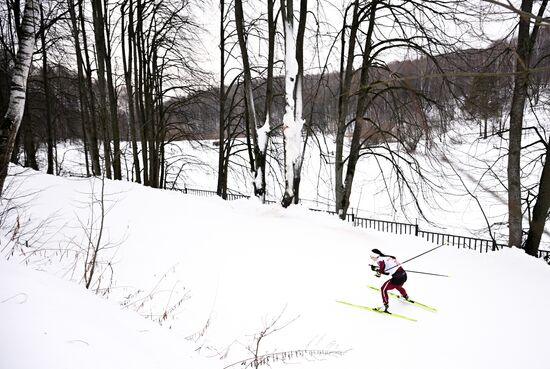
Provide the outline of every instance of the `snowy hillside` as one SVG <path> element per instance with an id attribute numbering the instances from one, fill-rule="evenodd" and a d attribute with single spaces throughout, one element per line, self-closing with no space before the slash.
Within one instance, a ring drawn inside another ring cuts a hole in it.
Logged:
<path id="1" fill-rule="evenodd" d="M 550 325 L 544 314 L 550 309 L 550 298 L 546 287 L 550 282 L 550 268 L 541 260 L 532 258 L 517 249 L 484 254 L 444 246 L 403 265 L 408 270 L 444 274 L 449 278 L 410 273 L 405 286 L 411 298 L 437 308 L 435 313 L 391 299 L 390 310 L 418 320 L 411 322 L 335 303 L 337 299 L 368 306 L 380 306 L 381 297 L 366 285 L 381 285 L 385 277 L 376 278 L 368 267 L 370 250 L 375 247 L 404 261 L 435 247 L 418 239 L 358 229 L 331 216 L 295 206 L 285 210 L 276 205 L 262 205 L 253 200 L 226 202 L 216 198 L 198 198 L 169 191 L 155 190 L 124 181 L 105 181 L 103 230 L 100 234 L 101 186 L 100 179 L 68 179 L 10 167 L 10 191 L 18 191 L 10 205 L 20 205 L 2 223 L 1 253 L 0 272 L 0 368 L 20 369 L 95 368 L 243 368 L 252 361 L 260 332 L 267 332 L 260 341 L 258 355 L 269 355 L 271 368 L 284 368 L 283 358 L 302 369 L 355 368 L 375 367 L 432 369 L 451 368 L 547 369 L 546 339 Z M 83 288 L 84 262 L 89 244 L 96 245 L 101 233 L 98 267 L 90 284 L 99 296 Z"/>

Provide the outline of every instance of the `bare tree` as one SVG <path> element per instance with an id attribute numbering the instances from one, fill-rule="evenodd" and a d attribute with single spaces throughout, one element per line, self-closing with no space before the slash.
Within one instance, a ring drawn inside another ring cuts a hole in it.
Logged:
<path id="1" fill-rule="evenodd" d="M 191 94 L 194 90 L 193 86 L 200 84 L 204 71 L 198 67 L 198 60 L 192 58 L 194 48 L 199 43 L 197 34 L 200 28 L 193 20 L 191 8 L 192 2 L 187 0 L 178 3 L 160 2 L 149 0 L 136 0 L 122 4 L 123 19 L 124 59 L 125 78 L 128 100 L 129 118 L 135 122 L 129 124 L 134 146 L 134 159 L 135 171 L 141 170 L 141 177 L 144 185 L 157 188 L 165 186 L 165 147 L 175 137 L 169 128 L 171 115 L 178 104 L 172 103 L 170 94 L 177 92 Z M 137 149 L 138 139 L 141 146 L 141 163 L 137 163 Z"/>
<path id="2" fill-rule="evenodd" d="M 345 219 L 348 211 L 357 164 L 362 156 L 370 155 L 373 159 L 387 161 L 400 182 L 400 196 L 411 195 L 418 211 L 423 214 L 414 186 L 427 182 L 417 161 L 411 154 L 421 138 L 426 138 L 426 145 L 430 144 L 430 128 L 426 114 L 426 106 L 437 107 L 420 89 L 408 82 L 409 78 L 383 59 L 384 53 L 394 50 L 399 51 L 410 50 L 417 55 L 422 55 L 430 60 L 440 70 L 436 56 L 438 52 L 449 51 L 452 44 L 460 42 L 437 24 L 457 22 L 455 6 L 460 5 L 461 1 L 434 1 L 394 3 L 380 0 L 370 2 L 352 1 L 346 9 L 346 15 L 340 36 L 341 40 L 340 89 L 339 93 L 335 159 L 335 189 L 336 211 L 341 219 Z M 392 25 L 392 38 L 380 31 L 388 24 Z M 414 173 L 419 184 L 413 183 L 406 173 Z M 357 54 L 362 62 L 359 70 L 355 69 Z M 347 135 L 351 135 L 349 146 L 345 147 Z M 423 79 L 420 75 L 414 79 Z"/>
<path id="3" fill-rule="evenodd" d="M 12 79 L 10 91 L 10 100 L 7 111 L 0 126 L 0 195 L 1 195 L 8 170 L 8 165 L 14 146 L 16 136 L 20 126 L 25 104 L 27 80 L 32 59 L 33 52 L 35 44 L 35 28 L 38 22 L 39 10 L 39 0 L 26 0 L 23 16 L 22 27 L 14 72 Z"/>
<path id="4" fill-rule="evenodd" d="M 508 200 L 509 222 L 509 246 L 521 247 L 523 235 L 522 224 L 523 214 L 522 210 L 520 168 L 521 148 L 521 141 L 525 104 L 527 97 L 532 52 L 539 31 L 540 23 L 538 19 L 531 27 L 531 17 L 525 14 L 532 14 L 534 0 L 522 0 L 519 19 L 516 52 L 516 74 L 514 78 L 514 87 L 510 111 L 510 117 L 508 169 Z M 543 17 L 548 1 L 542 0 L 539 10 L 539 17 Z"/>

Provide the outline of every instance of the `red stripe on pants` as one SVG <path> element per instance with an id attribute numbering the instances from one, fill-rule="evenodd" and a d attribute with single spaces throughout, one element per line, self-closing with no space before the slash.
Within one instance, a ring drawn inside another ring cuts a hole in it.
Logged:
<path id="1" fill-rule="evenodd" d="M 407 296 L 406 290 L 401 286 L 403 285 L 395 285 L 391 283 L 391 279 L 389 280 L 388 280 L 383 284 L 381 288 L 381 292 L 382 298 L 384 305 L 388 305 L 388 291 L 393 289 L 397 289 L 401 294 L 403 296 Z"/>

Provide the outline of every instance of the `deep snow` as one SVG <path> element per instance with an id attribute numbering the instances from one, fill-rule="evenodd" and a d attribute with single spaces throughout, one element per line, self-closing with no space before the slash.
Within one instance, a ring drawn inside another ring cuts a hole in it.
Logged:
<path id="1" fill-rule="evenodd" d="M 436 246 L 412 236 L 401 236 L 355 228 L 327 214 L 311 212 L 297 205 L 284 210 L 278 205 L 260 205 L 255 199 L 225 202 L 217 198 L 199 198 L 170 191 L 154 190 L 129 182 L 105 181 L 105 204 L 107 209 L 99 267 L 93 289 L 109 298 L 97 296 L 83 287 L 81 279 L 87 232 L 96 238 L 98 232 L 90 227 L 92 206 L 95 220 L 100 212 L 90 193 L 100 196 L 100 179 L 68 179 L 10 167 L 11 191 L 17 189 L 19 212 L 11 214 L 2 227 L 0 274 L 0 367 L 14 369 L 103 368 L 224 368 L 251 357 L 256 335 L 273 324 L 276 329 L 261 341 L 260 354 L 301 350 L 323 350 L 334 355 L 301 355 L 289 361 L 305 369 L 385 367 L 390 368 L 516 368 L 547 369 L 546 341 L 550 323 L 545 317 L 550 305 L 546 286 L 550 284 L 550 268 L 542 261 L 513 248 L 486 254 L 446 246 L 405 264 L 406 269 L 451 275 L 446 278 L 411 273 L 405 286 L 412 298 L 437 308 L 437 314 L 392 300 L 389 309 L 419 320 L 410 322 L 338 304 L 336 299 L 369 306 L 380 305 L 380 295 L 365 285 L 383 283 L 369 269 L 369 250 L 375 247 L 404 261 Z M 274 369 L 285 366 L 280 360 L 270 364 Z M 41 242 L 33 242 L 38 228 Z M 16 213 L 20 227 L 15 232 Z"/>

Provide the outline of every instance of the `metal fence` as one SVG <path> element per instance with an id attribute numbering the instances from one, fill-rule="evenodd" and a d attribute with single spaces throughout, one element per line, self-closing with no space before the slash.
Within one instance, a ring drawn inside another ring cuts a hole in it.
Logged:
<path id="1" fill-rule="evenodd" d="M 483 239 L 465 236 L 455 235 L 421 230 L 417 224 L 402 223 L 376 219 L 356 217 L 354 214 L 346 214 L 346 221 L 353 223 L 354 226 L 367 229 L 374 229 L 379 231 L 400 234 L 411 235 L 422 238 L 429 242 L 474 250 L 479 251 L 480 253 L 498 250 L 509 246 L 504 244 L 500 244 L 493 240 Z M 175 189 L 184 193 L 198 196 L 207 197 L 216 196 L 217 192 L 207 190 L 184 188 L 186 189 Z M 550 264 L 550 251 L 546 250 L 539 250 L 538 257 L 543 259 Z M 226 200 L 234 200 L 244 198 L 249 198 L 250 196 L 239 194 L 228 194 L 226 196 Z M 310 208 L 311 211 L 320 212 L 337 215 L 334 211 Z M 269 203 L 274 203 L 274 201 L 265 201 Z"/>
<path id="2" fill-rule="evenodd" d="M 218 194 L 214 191 L 198 189 L 193 189 L 187 188 L 181 189 L 175 188 L 173 189 L 182 192 L 186 194 L 191 194 L 196 196 L 205 197 L 210 197 L 215 196 Z M 226 200 L 235 200 L 243 198 L 248 198 L 250 197 L 246 195 L 234 194 L 226 194 Z"/>
<path id="3" fill-rule="evenodd" d="M 419 234 L 419 230 L 418 225 L 380 220 L 375 219 L 363 218 L 355 217 L 354 225 L 362 228 L 366 228 L 375 229 L 379 231 L 401 234 L 408 234 L 418 236 Z"/>

